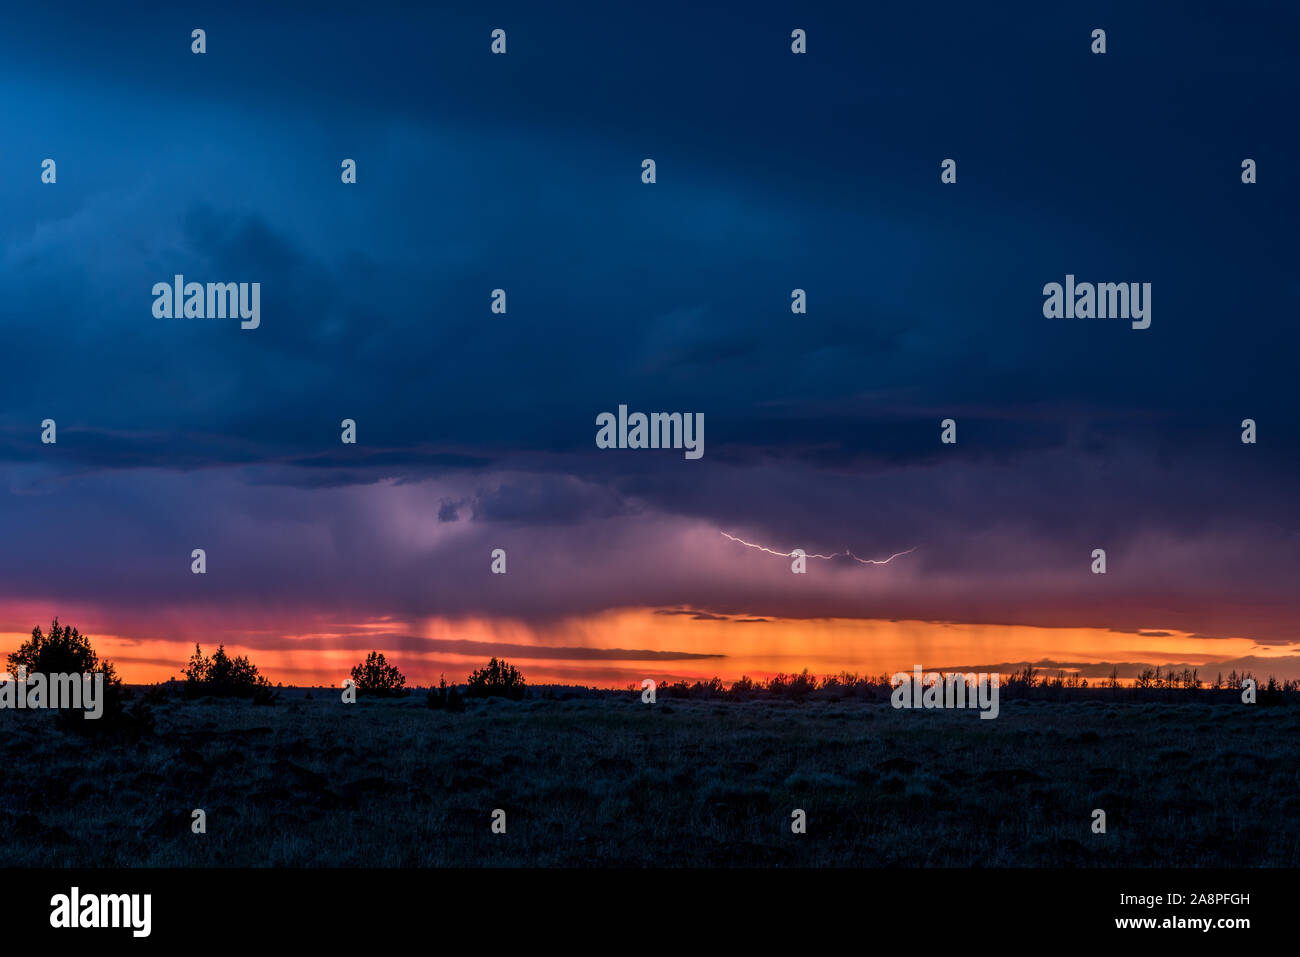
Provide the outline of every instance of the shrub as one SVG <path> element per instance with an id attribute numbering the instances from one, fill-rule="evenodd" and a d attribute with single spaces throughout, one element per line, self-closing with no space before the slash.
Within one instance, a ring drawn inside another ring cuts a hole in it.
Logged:
<path id="1" fill-rule="evenodd" d="M 742 677 L 733 683 L 730 690 L 730 695 L 738 697 L 751 695 L 755 689 L 755 684 L 751 678 L 747 675 L 742 675 Z"/>
<path id="2" fill-rule="evenodd" d="M 526 683 L 521 673 L 515 668 L 504 661 L 493 657 L 486 668 L 472 672 L 467 681 L 467 695 L 471 697 L 488 697 L 499 696 L 514 700 L 521 700 L 526 695 Z"/>
<path id="3" fill-rule="evenodd" d="M 410 693 L 405 687 L 405 677 L 396 667 L 388 664 L 382 652 L 371 651 L 364 662 L 353 667 L 350 672 L 359 694 L 375 697 L 399 697 Z"/>
<path id="4" fill-rule="evenodd" d="M 103 672 L 105 684 L 120 686 L 121 682 L 111 662 L 100 660 L 92 648 L 88 637 L 81 634 L 76 628 L 61 626 L 55 617 L 48 635 L 43 634 L 39 626 L 33 629 L 31 639 L 23 643 L 17 651 L 8 655 L 9 672 L 17 674 L 19 668 L 25 666 L 28 674 L 65 674 Z"/>
<path id="5" fill-rule="evenodd" d="M 440 676 L 440 683 L 438 688 L 430 688 L 426 696 L 426 705 L 432 709 L 445 709 L 450 712 L 463 712 L 465 707 L 463 699 L 455 685 L 448 686 L 445 680 L 445 676 Z"/>
<path id="6" fill-rule="evenodd" d="M 817 689 L 818 681 L 816 677 L 810 674 L 809 670 L 805 667 L 800 674 L 791 676 L 786 692 L 796 699 L 801 699 Z"/>
<path id="7" fill-rule="evenodd" d="M 251 698 L 255 703 L 268 704 L 275 700 L 276 694 L 272 689 L 269 682 L 245 656 L 231 658 L 225 652 L 222 644 L 211 657 L 202 655 L 200 646 L 196 643 L 195 651 L 184 671 L 186 696 L 191 698 L 203 696 Z"/>
<path id="8" fill-rule="evenodd" d="M 24 667 L 28 676 L 39 674 L 47 676 L 58 674 L 75 675 L 88 675 L 98 672 L 103 674 L 103 713 L 99 719 L 87 720 L 70 710 L 59 717 L 71 719 L 69 726 L 90 730 L 92 726 L 103 727 L 117 723 L 122 716 L 124 703 L 131 695 L 123 689 L 121 680 L 111 662 L 100 659 L 92 647 L 88 636 L 82 635 L 75 627 L 63 626 L 55 618 L 47 635 L 38 626 L 34 628 L 30 639 L 8 656 L 9 671 L 15 678 Z"/>

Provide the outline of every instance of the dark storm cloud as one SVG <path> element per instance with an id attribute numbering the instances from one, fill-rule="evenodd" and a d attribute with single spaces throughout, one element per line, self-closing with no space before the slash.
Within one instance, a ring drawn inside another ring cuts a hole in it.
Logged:
<path id="1" fill-rule="evenodd" d="M 478 489 L 472 501 L 472 516 L 474 521 L 524 523 L 535 525 L 560 524 L 575 524 L 582 520 L 606 518 L 625 513 L 630 506 L 615 490 L 587 484 L 566 476 L 536 475 L 523 480 L 503 483 L 493 488 Z"/>
<path id="2" fill-rule="evenodd" d="M 1296 186 L 1283 170 L 1294 148 L 1293 14 L 1260 7 L 1229 23 L 1204 11 L 1106 10 L 1113 53 L 1092 59 L 1079 17 L 1030 5 L 924 18 L 905 9 L 665 8 L 653 18 L 593 5 L 580 15 L 523 5 L 406 10 L 380 4 L 294 12 L 238 3 L 204 14 L 210 54 L 189 54 L 190 15 L 144 3 L 68 17 L 37 6 L 15 11 L 0 40 L 0 101 L 10 107 L 0 171 L 0 292 L 5 375 L 0 378 L 0 515 L 13 547 L 0 556 L 4 592 L 152 606 L 216 600 L 234 607 L 332 605 L 355 612 L 563 615 L 629 604 L 694 608 L 699 615 L 867 615 L 1189 629 L 1286 643 L 1299 623 L 1292 590 L 1300 559 L 1294 322 Z M 594 417 L 618 407 L 705 413 L 706 457 L 596 450 Z M 1153 326 L 1043 319 L 1041 287 L 1071 272 L 1083 280 L 1153 282 Z M 150 287 L 180 271 L 190 280 L 262 282 L 262 327 L 245 333 L 234 322 L 152 318 Z M 781 561 L 720 539 L 722 529 L 779 550 L 918 551 L 885 570 L 829 563 L 798 585 Z M 489 548 L 509 548 L 511 588 L 483 578 Z M 184 559 L 202 543 L 214 570 L 200 589 Z M 810 32 L 810 56 L 788 55 L 792 16 Z M 59 184 L 42 187 L 35 172 L 43 155 L 59 158 Z M 509 28 L 510 54 L 488 56 L 488 30 Z M 1110 554 L 1105 580 L 1085 573 L 1093 547 Z M 1261 160 L 1260 184 L 1239 184 L 1242 156 Z M 939 185 L 938 161 L 958 158 L 959 184 Z M 939 444 L 939 421 L 958 419 L 958 446 Z M 1260 444 L 1239 443 L 1242 418 L 1259 420 Z M 658 159 L 659 183 L 638 182 L 642 157 Z M 343 156 L 358 160 L 356 187 L 338 181 Z M 59 421 L 58 446 L 39 443 L 43 418 Z M 343 418 L 357 420 L 358 445 L 338 442 Z M 808 290 L 808 315 L 789 312 L 794 287 Z M 508 292 L 508 315 L 489 313 L 489 292 Z"/>
<path id="3" fill-rule="evenodd" d="M 321 651 L 326 650 L 364 650 L 377 647 L 406 654 L 431 655 L 509 656 L 513 660 L 623 661 L 669 661 L 723 658 L 722 654 L 661 650 L 542 645 L 468 639 L 445 639 L 370 630 L 360 634 L 301 637 L 288 637 L 273 635 L 252 635 L 243 642 L 249 647 L 264 651 L 281 650 Z"/>
<path id="4" fill-rule="evenodd" d="M 708 613 L 682 609 L 657 609 L 654 614 L 664 616 L 684 616 L 689 617 L 693 620 L 710 621 L 722 621 L 729 620 L 726 616 L 716 615 Z"/>

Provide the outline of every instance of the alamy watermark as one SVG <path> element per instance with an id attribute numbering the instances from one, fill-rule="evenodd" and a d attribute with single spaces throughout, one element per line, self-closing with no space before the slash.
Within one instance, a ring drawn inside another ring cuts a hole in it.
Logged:
<path id="1" fill-rule="evenodd" d="M 72 886 L 68 894 L 57 894 L 51 897 L 50 927 L 58 929 L 97 928 L 130 928 L 135 938 L 149 937 L 151 931 L 151 895 L 147 893 L 117 894 L 83 894 L 77 886 Z"/>
<path id="2" fill-rule="evenodd" d="M 1151 283 L 1076 283 L 1074 274 L 1067 274 L 1065 284 L 1050 282 L 1043 286 L 1043 315 L 1048 318 L 1110 318 L 1131 319 L 1132 329 L 1147 329 L 1151 323 Z"/>
<path id="3" fill-rule="evenodd" d="M 906 708 L 958 708 L 979 707 L 981 720 L 997 718 L 999 711 L 999 685 L 1000 677 L 998 673 L 950 673 L 928 672 L 923 674 L 922 666 L 917 664 L 912 674 L 897 672 L 891 678 L 891 704 L 895 709 Z"/>
<path id="4" fill-rule="evenodd" d="M 82 674 L 69 674 L 57 673 L 48 675 L 37 673 L 28 676 L 26 666 L 19 666 L 17 680 L 10 673 L 0 673 L 0 709 L 62 709 L 85 710 L 84 718 L 91 720 L 101 718 L 104 709 L 104 673 Z"/>
<path id="5" fill-rule="evenodd" d="M 155 298 L 152 314 L 157 318 L 241 318 L 240 329 L 251 330 L 260 326 L 260 282 L 209 282 L 205 284 L 197 282 L 185 282 L 183 274 L 175 274 L 172 283 L 158 282 L 153 285 L 152 294 Z"/>
<path id="6" fill-rule="evenodd" d="M 627 413 L 627 405 L 619 404 L 617 419 L 613 413 L 603 412 L 596 417 L 597 426 L 596 445 L 602 449 L 685 449 L 685 459 L 700 459 L 704 453 L 703 413 L 668 413 L 658 412 L 647 415 L 641 412 Z"/>

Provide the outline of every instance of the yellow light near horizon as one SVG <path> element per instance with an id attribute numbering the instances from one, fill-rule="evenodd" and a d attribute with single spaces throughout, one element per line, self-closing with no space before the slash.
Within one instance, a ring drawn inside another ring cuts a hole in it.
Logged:
<path id="1" fill-rule="evenodd" d="M 649 608 L 628 608 L 538 625 L 513 619 L 463 618 L 377 625 L 310 623 L 300 632 L 283 634 L 295 647 L 258 647 L 258 635 L 227 634 L 222 640 L 198 639 L 208 654 L 222 641 L 230 655 L 247 655 L 271 681 L 292 685 L 337 686 L 373 646 L 406 674 L 410 685 L 436 683 L 441 672 L 458 682 L 494 654 L 518 665 L 532 683 L 584 684 L 623 688 L 644 678 L 704 680 L 717 676 L 729 683 L 746 674 L 757 680 L 807 669 L 820 677 L 846 671 L 869 677 L 910 670 L 918 664 L 927 670 L 991 671 L 1008 662 L 1068 662 L 1072 666 L 1037 666 L 1045 677 L 1091 665 L 1102 673 L 1088 675 L 1090 685 L 1104 680 L 1111 662 L 1174 662 L 1207 667 L 1199 677 L 1207 684 L 1214 680 L 1215 661 L 1248 656 L 1285 658 L 1294 665 L 1286 647 L 1261 648 L 1247 638 L 1197 639 L 1183 631 L 1146 635 L 1100 629 L 856 619 L 775 619 L 742 624 L 737 618 L 696 620 L 689 614 L 663 614 Z M 96 652 L 113 662 L 128 683 L 149 683 L 179 676 L 193 650 L 193 638 L 139 638 L 91 633 Z M 403 631 L 433 640 L 427 652 L 390 651 L 365 631 Z M 29 631 L 0 633 L 6 655 L 30 637 Z M 439 639 L 479 642 L 483 650 L 439 647 Z M 634 652 L 663 652 L 711 657 L 638 657 Z M 542 650 L 557 648 L 576 649 L 562 658 Z M 627 649 L 630 656 L 609 657 L 608 649 Z"/>

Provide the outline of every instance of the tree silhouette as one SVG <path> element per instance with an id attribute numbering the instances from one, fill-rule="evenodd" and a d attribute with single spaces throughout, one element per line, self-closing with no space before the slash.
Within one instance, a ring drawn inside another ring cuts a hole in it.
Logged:
<path id="1" fill-rule="evenodd" d="M 450 712 L 464 712 L 464 702 L 455 685 L 448 686 L 444 676 L 440 676 L 439 688 L 430 688 L 426 695 L 426 705 L 432 709 L 444 709 Z"/>
<path id="2" fill-rule="evenodd" d="M 493 657 L 486 668 L 472 672 L 467 681 L 466 694 L 472 697 L 489 697 L 498 696 L 516 700 L 522 699 L 526 693 L 526 681 L 518 670 L 504 661 Z"/>
<path id="3" fill-rule="evenodd" d="M 275 696 L 268 681 L 249 660 L 246 656 L 231 657 L 225 652 L 223 643 L 211 657 L 203 655 L 200 647 L 196 642 L 195 651 L 183 672 L 186 678 L 185 691 L 188 697 L 208 696 L 225 697 L 250 697 L 259 702 L 269 703 Z"/>
<path id="4" fill-rule="evenodd" d="M 402 696 L 408 693 L 405 687 L 405 678 L 397 668 L 387 663 L 385 657 L 381 652 L 371 651 L 363 663 L 354 666 L 351 670 L 351 675 L 359 694 L 377 697 L 393 697 Z"/>
<path id="5" fill-rule="evenodd" d="M 75 715 L 73 710 L 64 711 L 59 716 L 65 727 L 72 727 L 80 731 L 110 728 L 143 731 L 151 727 L 152 719 L 141 708 L 126 721 L 125 702 L 130 697 L 111 662 L 99 658 L 91 645 L 89 638 L 73 627 L 61 625 L 56 616 L 47 635 L 38 625 L 32 630 L 31 638 L 21 644 L 18 650 L 7 655 L 9 670 L 16 680 L 20 668 L 25 668 L 27 675 L 84 674 L 103 673 L 103 709 L 101 719 L 86 722 Z"/>
<path id="6" fill-rule="evenodd" d="M 22 644 L 18 650 L 7 656 L 10 672 L 16 675 L 20 667 L 25 667 L 28 674 L 87 674 L 95 672 L 103 672 L 105 684 L 120 687 L 121 682 L 111 662 L 100 660 L 92 648 L 88 637 L 81 634 L 76 628 L 61 626 L 56 616 L 48 635 L 43 634 L 39 626 L 33 629 L 31 638 Z"/>

